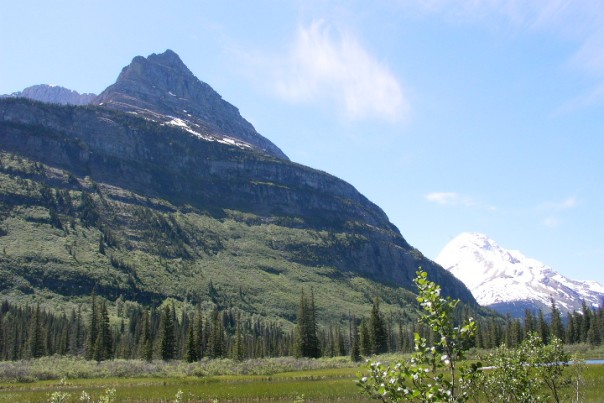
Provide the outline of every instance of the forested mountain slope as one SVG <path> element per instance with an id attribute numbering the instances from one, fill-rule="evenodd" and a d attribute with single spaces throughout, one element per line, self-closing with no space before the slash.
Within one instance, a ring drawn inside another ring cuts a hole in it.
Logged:
<path id="1" fill-rule="evenodd" d="M 145 93 L 144 107 L 133 110 L 125 100 L 137 105 L 136 90 L 121 98 L 120 108 L 109 105 L 109 88 L 94 105 L 77 107 L 46 104 L 18 98 L 0 99 L 0 293 L 12 299 L 41 300 L 56 304 L 84 300 L 95 286 L 98 294 L 113 301 L 118 297 L 146 304 L 157 304 L 168 298 L 221 307 L 234 306 L 251 313 L 292 320 L 300 290 L 313 287 L 322 321 L 341 320 L 352 312 L 368 312 L 372 298 L 379 295 L 386 305 L 406 306 L 414 303 L 412 280 L 421 265 L 448 295 L 476 304 L 466 286 L 408 244 L 382 211 L 347 183 L 328 174 L 289 161 L 278 148 L 241 122 L 225 122 L 219 117 L 234 116 L 235 110 L 215 100 L 204 105 L 177 88 L 169 91 L 196 107 L 200 115 L 188 119 L 168 115 L 174 96 L 169 93 Z M 153 56 L 154 66 L 175 63 L 173 52 Z M 135 57 L 138 70 L 148 64 Z M 190 79 L 170 78 L 181 85 Z M 210 105 L 221 105 L 228 111 L 218 110 Z M 137 72 L 139 77 L 150 77 L 143 71 Z"/>

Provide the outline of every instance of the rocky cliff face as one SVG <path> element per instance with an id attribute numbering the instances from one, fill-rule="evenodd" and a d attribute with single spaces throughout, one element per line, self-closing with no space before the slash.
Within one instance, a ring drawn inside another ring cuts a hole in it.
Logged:
<path id="1" fill-rule="evenodd" d="M 10 97 L 21 97 L 42 102 L 66 105 L 85 105 L 91 103 L 96 97 L 96 95 L 89 93 L 81 94 L 76 91 L 70 90 L 64 87 L 42 84 L 26 88 L 22 91 L 11 94 Z"/>
<path id="2" fill-rule="evenodd" d="M 93 226 L 114 256 L 122 254 L 126 260 L 143 253 L 145 264 L 141 269 L 135 263 L 124 265 L 114 258 L 110 258 L 111 269 L 127 273 L 129 284 L 113 285 L 129 296 L 135 283 L 138 292 L 180 296 L 173 284 L 155 284 L 154 276 L 144 279 L 156 255 L 162 271 L 167 259 L 190 262 L 185 267 L 222 267 L 225 272 L 241 266 L 242 273 L 284 273 L 292 267 L 310 273 L 327 273 L 326 281 L 352 279 L 358 276 L 392 286 L 414 290 L 412 281 L 419 266 L 429 272 L 431 279 L 441 284 L 446 294 L 474 304 L 473 296 L 459 280 L 410 246 L 380 208 L 372 203 L 349 184 L 331 175 L 291 162 L 241 118 L 237 110 L 192 75 L 171 51 L 162 55 L 138 58 L 122 72 L 118 81 L 97 99 L 98 106 L 77 107 L 52 105 L 21 99 L 0 99 L 0 151 L 7 164 L 0 168 L 12 190 L 0 196 L 7 207 L 1 218 L 23 205 L 38 205 L 50 216 L 49 223 L 65 222 Z M 243 226 L 237 234 L 225 235 L 224 219 L 234 217 Z M 281 277 L 281 284 L 296 284 L 306 278 L 304 273 Z M 16 179 L 14 165 L 21 168 L 20 157 L 34 164 Z M 186 125 L 170 124 L 179 113 L 184 108 L 189 114 Z M 28 255 L 22 259 L 28 265 L 39 257 Z M 90 278 L 79 277 L 80 284 L 94 284 Z M 73 208 L 64 199 L 80 198 Z M 64 237 L 78 236 L 79 232 L 68 230 Z M 102 259 L 97 255 L 90 263 L 96 267 Z M 84 244 L 88 241 L 78 238 L 69 244 Z M 60 282 L 51 280 L 49 284 L 62 290 Z M 251 234 L 249 239 L 238 240 L 242 233 Z M 175 69 L 171 74 L 164 74 L 170 65 Z M 22 192 L 14 186 L 26 186 Z M 81 257 L 75 267 L 82 267 Z"/>
<path id="3" fill-rule="evenodd" d="M 190 133 L 221 141 L 235 141 L 246 144 L 280 158 L 287 159 L 284 153 L 276 146 L 256 132 L 253 126 L 241 116 L 237 108 L 225 101 L 207 84 L 196 78 L 173 51 L 168 50 L 161 54 L 152 54 L 147 58 L 136 56 L 129 65 L 123 69 L 116 82 L 100 94 L 93 102 L 98 105 L 131 113 L 154 121 L 187 129 Z"/>

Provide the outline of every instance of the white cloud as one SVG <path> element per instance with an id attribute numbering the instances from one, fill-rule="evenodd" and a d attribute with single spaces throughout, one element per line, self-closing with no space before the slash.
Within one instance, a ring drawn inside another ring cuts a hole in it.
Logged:
<path id="1" fill-rule="evenodd" d="M 576 197 L 572 196 L 563 200 L 557 201 L 547 201 L 539 205 L 539 209 L 544 210 L 551 210 L 558 211 L 567 210 L 576 207 L 578 202 Z"/>
<path id="2" fill-rule="evenodd" d="M 456 206 L 460 206 L 471 207 L 477 204 L 472 198 L 453 192 L 433 192 L 425 195 L 425 199 L 430 202 L 433 202 L 441 205 Z"/>
<path id="3" fill-rule="evenodd" d="M 564 199 L 556 201 L 547 201 L 540 204 L 537 208 L 540 211 L 545 214 L 549 215 L 542 220 L 543 225 L 550 228 L 555 228 L 560 226 L 562 222 L 560 216 L 564 216 L 563 212 L 574 208 L 578 205 L 578 201 L 575 196 L 571 196 Z"/>
<path id="4" fill-rule="evenodd" d="M 377 60 L 350 34 L 339 31 L 334 35 L 334 29 L 323 21 L 314 21 L 308 26 L 299 27 L 296 38 L 287 54 L 275 63 L 273 72 L 275 76 L 274 85 L 277 92 L 281 97 L 293 102 L 316 102 L 327 101 L 335 105 L 348 119 L 357 120 L 373 118 L 396 121 L 408 116 L 409 106 L 399 82 L 386 64 Z"/>
<path id="5" fill-rule="evenodd" d="M 547 216 L 542 222 L 543 225 L 550 228 L 555 228 L 559 226 L 560 225 L 560 221 L 558 217 L 552 216 Z"/>

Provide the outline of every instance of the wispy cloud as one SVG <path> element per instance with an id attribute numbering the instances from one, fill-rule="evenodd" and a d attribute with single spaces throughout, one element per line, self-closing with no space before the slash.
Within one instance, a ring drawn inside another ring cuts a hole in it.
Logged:
<path id="1" fill-rule="evenodd" d="M 386 63 L 379 61 L 367 51 L 355 37 L 348 33 L 335 29 L 322 20 L 317 20 L 306 26 L 300 26 L 288 52 L 273 63 L 274 87 L 278 95 L 291 102 L 329 102 L 351 120 L 375 119 L 397 121 L 408 116 L 409 106 L 401 85 Z"/>
<path id="2" fill-rule="evenodd" d="M 460 194 L 455 192 L 433 192 L 425 195 L 425 199 L 430 202 L 436 203 L 441 205 L 450 206 L 461 206 L 470 207 L 478 205 L 472 198 Z"/>
<path id="3" fill-rule="evenodd" d="M 555 228 L 559 226 L 560 224 L 560 220 L 558 217 L 554 216 L 549 216 L 542 220 L 542 224 L 547 227 L 550 228 Z"/>
<path id="4" fill-rule="evenodd" d="M 601 90 L 604 83 L 604 12 L 601 1 L 539 0 L 417 0 L 413 2 L 400 1 L 406 6 L 418 7 L 428 13 L 438 13 L 449 19 L 483 25 L 490 28 L 497 27 L 510 30 L 518 35 L 527 32 L 536 32 L 564 40 L 568 44 L 576 46 L 566 63 L 577 71 L 588 74 L 594 81 L 591 88 L 586 89 L 567 105 L 562 107 L 563 110 L 580 107 L 599 102 L 604 98 L 604 94 Z"/>
<path id="5" fill-rule="evenodd" d="M 537 207 L 541 210 L 547 210 L 560 211 L 570 209 L 576 207 L 578 202 L 577 198 L 573 195 L 562 200 L 556 201 L 547 201 L 542 203 Z"/>
<path id="6" fill-rule="evenodd" d="M 575 196 L 571 196 L 564 199 L 556 201 L 547 201 L 542 203 L 537 206 L 537 210 L 541 212 L 546 213 L 548 215 L 540 222 L 545 226 L 549 228 L 555 228 L 560 226 L 563 220 L 562 221 L 563 212 L 575 208 L 578 204 L 578 200 Z"/>

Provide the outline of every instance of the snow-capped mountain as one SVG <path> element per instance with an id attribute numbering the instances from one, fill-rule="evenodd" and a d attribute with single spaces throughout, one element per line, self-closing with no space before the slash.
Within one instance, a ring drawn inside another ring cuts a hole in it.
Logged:
<path id="1" fill-rule="evenodd" d="M 526 257 L 520 251 L 504 249 L 486 235 L 478 233 L 462 233 L 447 244 L 437 257 L 435 261 L 448 270 L 464 283 L 471 291 L 479 304 L 492 308 L 502 313 L 508 313 L 519 318 L 527 308 L 533 310 L 543 309 L 544 313 L 549 313 L 552 298 L 563 313 L 580 309 L 583 299 L 588 305 L 599 306 L 604 296 L 604 287 L 595 281 L 583 281 L 571 280 L 540 261 Z"/>

